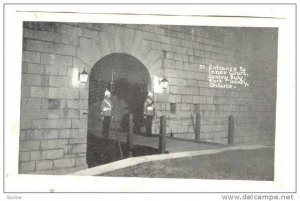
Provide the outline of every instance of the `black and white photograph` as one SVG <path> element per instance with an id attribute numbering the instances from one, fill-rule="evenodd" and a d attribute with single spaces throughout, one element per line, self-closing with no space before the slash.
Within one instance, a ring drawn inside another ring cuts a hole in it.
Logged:
<path id="1" fill-rule="evenodd" d="M 163 179 L 182 181 L 222 181 L 276 182 L 276 158 L 278 138 L 284 134 L 278 132 L 278 85 L 279 67 L 282 63 L 278 56 L 280 51 L 280 26 L 275 26 L 264 23 L 250 26 L 246 23 L 239 23 L 235 25 L 185 23 L 174 23 L 178 16 L 159 16 L 166 19 L 162 23 L 158 20 L 153 22 L 107 20 L 104 15 L 99 21 L 50 19 L 36 12 L 36 17 L 24 17 L 19 25 L 21 46 L 19 53 L 21 57 L 18 86 L 19 118 L 19 124 L 16 128 L 18 145 L 16 151 L 17 157 L 7 158 L 16 164 L 17 175 L 26 177 L 46 176 L 50 178 L 66 178 L 120 179 L 150 179 L 154 182 Z M 131 187 L 124 191 L 145 191 Z M 130 19 L 141 17 L 132 15 Z M 56 191 L 54 186 L 50 192 Z M 203 191 L 203 185 L 198 191 Z"/>
<path id="2" fill-rule="evenodd" d="M 220 179 L 273 180 L 276 101 L 276 81 L 278 32 L 276 28 L 215 27 L 191 26 L 118 24 L 37 22 L 23 22 L 23 38 L 21 110 L 19 173 L 34 174 L 75 174 L 80 169 L 83 176 L 86 168 L 100 167 L 120 160 L 120 169 L 96 172 L 95 176 L 115 176 Z M 139 156 L 155 156 L 139 164 L 131 166 Z"/>

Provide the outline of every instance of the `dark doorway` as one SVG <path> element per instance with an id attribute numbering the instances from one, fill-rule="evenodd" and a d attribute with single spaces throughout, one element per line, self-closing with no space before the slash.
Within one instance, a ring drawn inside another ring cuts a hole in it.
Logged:
<path id="1" fill-rule="evenodd" d="M 126 136 L 128 111 L 133 114 L 134 128 L 135 133 L 139 133 L 143 124 L 143 107 L 144 101 L 147 95 L 147 90 L 151 88 L 151 81 L 149 72 L 143 64 L 137 59 L 131 55 L 120 53 L 115 53 L 104 57 L 97 62 L 93 67 L 90 74 L 89 83 L 89 103 L 88 126 L 87 159 L 89 164 L 94 164 L 95 161 L 105 161 L 105 163 L 116 160 L 118 151 L 115 150 L 119 148 L 112 142 L 107 143 L 102 138 L 102 120 L 100 115 L 101 103 L 104 97 L 104 91 L 107 89 L 111 91 L 112 95 L 114 122 L 111 126 L 112 130 L 118 130 L 118 133 Z M 106 152 L 114 156 L 107 156 Z M 101 157 L 106 159 L 102 160 Z"/>

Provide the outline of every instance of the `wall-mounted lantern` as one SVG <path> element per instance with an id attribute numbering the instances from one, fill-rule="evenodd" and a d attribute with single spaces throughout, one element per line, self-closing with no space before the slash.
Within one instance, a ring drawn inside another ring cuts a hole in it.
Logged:
<path id="1" fill-rule="evenodd" d="M 167 89 L 169 84 L 169 82 L 165 76 L 163 76 L 161 80 L 159 82 L 160 87 L 163 89 Z M 165 68 L 164 70 L 166 56 L 167 52 L 164 50 L 163 49 L 163 54 L 162 67 L 163 75 L 165 75 Z"/>
<path id="2" fill-rule="evenodd" d="M 88 80 L 88 74 L 85 70 L 85 69 L 80 73 L 79 74 L 79 81 L 82 83 L 86 83 Z"/>
<path id="3" fill-rule="evenodd" d="M 163 77 L 160 81 L 160 83 L 159 81 L 160 85 L 163 89 L 167 89 L 169 84 L 169 81 L 165 78 L 167 77 Z"/>

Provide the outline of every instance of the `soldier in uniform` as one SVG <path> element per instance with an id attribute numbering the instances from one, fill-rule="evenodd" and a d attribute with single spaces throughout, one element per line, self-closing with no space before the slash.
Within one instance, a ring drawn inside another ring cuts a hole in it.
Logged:
<path id="1" fill-rule="evenodd" d="M 144 104 L 144 117 L 146 120 L 146 135 L 149 136 L 152 134 L 152 126 L 153 118 L 155 114 L 154 107 L 153 93 L 150 90 Z"/>
<path id="2" fill-rule="evenodd" d="M 103 122 L 103 136 L 104 138 L 108 138 L 109 134 L 110 124 L 112 116 L 112 102 L 110 96 L 111 96 L 111 92 L 108 90 L 106 90 L 104 96 L 104 98 L 101 104 L 101 114 Z"/>

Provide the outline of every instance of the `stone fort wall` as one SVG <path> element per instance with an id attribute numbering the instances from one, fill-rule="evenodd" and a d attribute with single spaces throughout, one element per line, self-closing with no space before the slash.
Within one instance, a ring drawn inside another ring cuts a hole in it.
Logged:
<path id="1" fill-rule="evenodd" d="M 168 123 L 167 132 L 178 138 L 195 139 L 191 118 L 198 110 L 201 114 L 201 141 L 227 144 L 227 120 L 229 115 L 233 115 L 235 119 L 235 143 L 254 143 L 273 144 L 275 135 L 275 125 L 277 57 L 277 29 L 267 28 L 228 28 L 156 25 L 87 24 L 79 23 L 66 23 L 24 22 L 23 37 L 23 54 L 22 75 L 19 173 L 42 173 L 47 172 L 60 174 L 86 168 L 87 130 L 87 121 L 89 85 L 78 81 L 78 73 L 85 69 L 89 73 L 96 62 L 103 57 L 112 53 L 125 53 L 133 56 L 143 63 L 149 71 L 152 80 L 157 76 L 166 76 L 169 81 L 169 88 L 162 93 L 155 93 L 157 116 L 164 114 L 168 117 Z M 241 77 L 235 79 L 230 77 L 230 69 L 215 67 L 237 67 L 236 74 L 240 73 Z M 221 74 L 229 76 L 230 80 L 216 76 Z M 156 133 L 159 133 L 154 123 L 153 128 Z"/>

